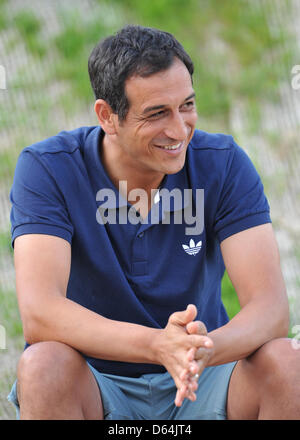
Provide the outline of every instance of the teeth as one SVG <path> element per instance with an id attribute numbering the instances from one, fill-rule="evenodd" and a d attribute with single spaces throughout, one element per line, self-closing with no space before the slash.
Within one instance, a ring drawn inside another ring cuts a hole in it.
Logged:
<path id="1" fill-rule="evenodd" d="M 180 142 L 179 144 L 171 146 L 162 146 L 161 148 L 168 150 L 174 150 L 178 148 L 180 148 L 178 147 L 182 144 Z"/>

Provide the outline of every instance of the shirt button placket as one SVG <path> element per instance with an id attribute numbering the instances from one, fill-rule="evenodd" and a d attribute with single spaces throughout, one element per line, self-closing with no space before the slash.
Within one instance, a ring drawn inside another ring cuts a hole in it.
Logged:
<path id="1" fill-rule="evenodd" d="M 146 235 L 144 231 L 137 233 L 133 243 L 132 264 L 132 276 L 140 276 L 147 275 L 148 271 L 147 256 L 147 239 Z"/>

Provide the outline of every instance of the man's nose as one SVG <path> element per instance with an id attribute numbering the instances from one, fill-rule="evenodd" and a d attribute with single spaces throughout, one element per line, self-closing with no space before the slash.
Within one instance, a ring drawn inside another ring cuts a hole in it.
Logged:
<path id="1" fill-rule="evenodd" d="M 165 130 L 165 135 L 169 138 L 179 142 L 184 140 L 187 138 L 188 134 L 188 129 L 187 125 L 183 116 L 178 112 L 177 114 L 176 112 L 168 122 L 168 126 Z"/>

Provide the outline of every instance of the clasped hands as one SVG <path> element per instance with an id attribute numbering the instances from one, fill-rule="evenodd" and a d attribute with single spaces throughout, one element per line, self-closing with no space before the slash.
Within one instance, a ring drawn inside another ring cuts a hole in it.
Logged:
<path id="1" fill-rule="evenodd" d="M 197 315 L 197 310 L 194 304 L 189 304 L 185 311 L 172 313 L 170 316 L 166 327 L 162 330 L 159 348 L 161 362 L 169 372 L 173 378 L 177 388 L 175 403 L 176 406 L 181 406 L 185 398 L 187 398 L 192 401 L 196 401 L 196 396 L 195 392 L 198 387 L 198 379 L 211 357 L 213 352 L 213 340 L 207 336 L 207 330 L 203 322 L 199 321 L 194 321 Z"/>

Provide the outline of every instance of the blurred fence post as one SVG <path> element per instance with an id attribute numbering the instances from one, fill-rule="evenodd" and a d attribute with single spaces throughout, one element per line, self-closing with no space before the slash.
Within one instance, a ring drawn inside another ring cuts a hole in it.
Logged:
<path id="1" fill-rule="evenodd" d="M 4 66 L 0 65 L 0 89 L 6 89 L 6 72 Z"/>
<path id="2" fill-rule="evenodd" d="M 4 326 L 0 325 L 0 349 L 6 349 L 6 332 Z"/>

